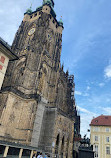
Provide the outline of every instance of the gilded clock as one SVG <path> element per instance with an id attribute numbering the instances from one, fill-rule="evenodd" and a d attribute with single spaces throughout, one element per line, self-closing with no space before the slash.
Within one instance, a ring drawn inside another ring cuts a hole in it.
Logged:
<path id="1" fill-rule="evenodd" d="M 29 36 L 33 34 L 35 32 L 35 28 L 31 28 L 28 33 Z"/>

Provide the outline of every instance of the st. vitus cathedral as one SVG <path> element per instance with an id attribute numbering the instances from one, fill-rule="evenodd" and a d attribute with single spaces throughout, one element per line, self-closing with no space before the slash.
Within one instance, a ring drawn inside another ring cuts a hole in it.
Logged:
<path id="1" fill-rule="evenodd" d="M 65 73 L 60 63 L 60 59 L 62 46 L 62 38 L 63 24 L 62 19 L 58 22 L 56 18 L 56 14 L 54 11 L 54 0 L 44 0 L 42 6 L 36 9 L 33 13 L 30 7 L 24 15 L 24 18 L 15 36 L 12 46 L 12 50 L 19 58 L 19 60 L 9 62 L 8 68 L 5 77 L 1 92 L 0 93 L 0 139 L 5 141 L 14 142 L 40 148 L 59 155 L 65 158 L 71 158 L 73 149 L 74 128 L 75 114 L 77 113 L 75 105 L 74 92 L 74 79 L 73 75 L 69 76 L 68 72 Z"/>

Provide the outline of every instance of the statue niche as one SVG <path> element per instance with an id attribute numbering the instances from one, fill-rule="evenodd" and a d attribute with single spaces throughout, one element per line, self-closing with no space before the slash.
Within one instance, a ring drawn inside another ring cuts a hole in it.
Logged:
<path id="1" fill-rule="evenodd" d="M 50 56 L 52 56 L 54 51 L 55 46 L 54 45 L 55 41 L 54 43 L 54 31 L 52 29 L 48 29 L 47 33 L 46 34 L 47 42 L 46 46 L 46 50 L 49 52 Z"/>
<path id="2" fill-rule="evenodd" d="M 39 94 L 45 97 L 47 97 L 47 93 L 46 95 L 47 89 L 47 72 L 48 72 L 47 68 L 45 64 L 43 64 L 40 72 L 39 73 L 39 78 L 38 91 Z"/>
<path id="3" fill-rule="evenodd" d="M 21 56 L 15 66 L 15 70 L 14 68 L 15 72 L 14 70 L 12 80 L 13 85 L 19 86 L 21 83 L 20 81 L 23 81 L 23 76 L 26 64 L 26 56 L 22 56 L 22 58 Z"/>

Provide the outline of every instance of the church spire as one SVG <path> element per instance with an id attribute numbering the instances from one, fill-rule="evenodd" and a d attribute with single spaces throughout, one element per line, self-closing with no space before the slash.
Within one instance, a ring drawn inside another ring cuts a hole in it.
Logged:
<path id="1" fill-rule="evenodd" d="M 30 8 L 29 7 L 26 11 L 27 14 L 31 14 L 32 12 L 32 2 Z"/>
<path id="2" fill-rule="evenodd" d="M 59 25 L 63 27 L 63 24 L 62 15 L 59 21 Z"/>
<path id="3" fill-rule="evenodd" d="M 51 0 L 52 4 L 53 8 L 54 6 L 54 0 Z"/>
<path id="4" fill-rule="evenodd" d="M 43 4 L 50 4 L 52 8 L 53 7 L 54 9 L 54 0 L 43 0 Z"/>

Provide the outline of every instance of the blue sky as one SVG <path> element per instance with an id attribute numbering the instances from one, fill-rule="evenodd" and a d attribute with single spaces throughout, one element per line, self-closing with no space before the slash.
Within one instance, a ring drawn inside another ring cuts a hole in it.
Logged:
<path id="1" fill-rule="evenodd" d="M 57 16 L 59 20 L 62 15 L 64 24 L 63 39 L 63 46 L 62 51 L 61 62 L 64 63 L 64 70 L 69 70 L 70 74 L 74 74 L 75 78 L 75 93 L 76 103 L 80 112 L 81 116 L 81 134 L 84 135 L 89 127 L 89 124 L 92 118 L 102 114 L 111 115 L 111 0 L 68 0 L 70 1 L 64 0 L 55 0 L 55 9 Z M 14 0 L 0 0 L 0 36 L 10 44 L 12 43 L 15 34 L 23 18 L 24 13 L 31 3 L 32 1 L 32 5 L 33 11 L 42 4 L 42 0 L 18 0 L 20 1 Z"/>

